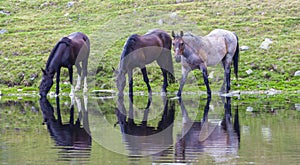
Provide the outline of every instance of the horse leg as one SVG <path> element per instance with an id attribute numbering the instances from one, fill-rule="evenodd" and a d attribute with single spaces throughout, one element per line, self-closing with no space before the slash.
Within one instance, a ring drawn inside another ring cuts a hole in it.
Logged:
<path id="1" fill-rule="evenodd" d="M 165 93 L 167 92 L 168 82 L 167 77 L 168 71 L 163 68 L 161 68 L 163 74 L 164 80 L 163 81 L 162 92 Z"/>
<path id="2" fill-rule="evenodd" d="M 229 93 L 230 87 L 230 78 L 231 70 L 230 65 L 231 63 L 226 61 L 226 60 L 221 61 L 223 62 L 224 70 L 224 82 L 222 87 L 224 90 L 225 84 L 226 81 L 226 93 Z"/>
<path id="3" fill-rule="evenodd" d="M 60 69 L 58 69 L 56 75 L 56 96 L 60 95 L 59 94 L 59 88 L 60 74 Z"/>
<path id="4" fill-rule="evenodd" d="M 87 80 L 87 71 L 88 59 L 86 58 L 82 63 L 83 73 L 82 78 L 83 76 L 84 83 L 84 87 L 83 91 L 86 92 L 88 91 Z"/>
<path id="5" fill-rule="evenodd" d="M 69 72 L 69 76 L 70 80 L 69 79 L 71 86 L 71 91 L 69 95 L 70 97 L 74 96 L 74 92 L 73 79 L 73 67 L 71 66 L 68 67 Z M 72 100 L 73 102 L 75 101 L 73 100 Z"/>
<path id="6" fill-rule="evenodd" d="M 209 86 L 208 76 L 207 73 L 207 69 L 206 65 L 202 64 L 201 63 L 200 68 L 202 72 L 205 85 L 206 85 L 208 97 L 211 97 L 211 90 Z"/>
<path id="7" fill-rule="evenodd" d="M 78 75 L 77 82 L 75 89 L 75 91 L 78 91 L 80 89 L 81 85 L 81 71 L 82 69 L 79 63 L 77 63 L 76 66 Z"/>
<path id="8" fill-rule="evenodd" d="M 182 67 L 182 77 L 180 82 L 180 86 L 178 92 L 177 91 L 177 96 L 180 97 L 182 92 L 183 87 L 186 81 L 186 79 L 188 75 L 188 73 L 192 70 L 190 69 L 189 69 Z"/>
<path id="9" fill-rule="evenodd" d="M 133 81 L 132 74 L 132 70 L 129 70 L 128 73 L 129 87 L 129 97 L 133 97 Z"/>
<path id="10" fill-rule="evenodd" d="M 229 93 L 230 89 L 230 82 L 231 84 L 230 80 L 230 76 L 231 72 L 230 65 L 228 67 L 227 65 L 225 69 L 226 79 L 226 92 Z"/>
<path id="11" fill-rule="evenodd" d="M 149 83 L 149 79 L 148 79 L 146 67 L 145 67 L 141 69 L 143 76 L 144 82 L 146 83 L 148 90 L 148 95 L 151 96 L 152 95 L 152 91 Z"/>

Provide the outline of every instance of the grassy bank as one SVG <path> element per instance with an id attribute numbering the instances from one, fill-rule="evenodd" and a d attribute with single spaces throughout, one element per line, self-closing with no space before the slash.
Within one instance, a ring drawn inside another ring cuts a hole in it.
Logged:
<path id="1" fill-rule="evenodd" d="M 115 88 L 112 67 L 117 68 L 123 45 L 129 35 L 135 33 L 142 34 L 153 28 L 162 28 L 170 34 L 172 30 L 178 31 L 182 30 L 191 32 L 200 35 L 205 35 L 215 28 L 224 28 L 235 32 L 239 35 L 240 46 L 244 45 L 249 46 L 249 50 L 240 52 L 239 75 L 239 81 L 233 80 L 232 90 L 265 90 L 269 89 L 286 90 L 299 90 L 300 78 L 293 76 L 296 71 L 300 69 L 300 26 L 299 10 L 300 2 L 287 0 L 283 2 L 278 0 L 264 1 L 231 1 L 187 2 L 183 1 L 178 3 L 174 0 L 141 1 L 136 2 L 121 0 L 99 2 L 95 0 L 87 1 L 78 0 L 73 3 L 64 0 L 60 1 L 56 0 L 51 1 L 35 0 L 18 1 L 11 0 L 0 2 L 0 28 L 8 31 L 0 35 L 0 65 L 1 69 L 0 80 L 0 88 L 3 93 L 19 92 L 15 89 L 23 89 L 23 91 L 36 91 L 40 82 L 42 73 L 39 68 L 44 67 L 51 50 L 58 40 L 62 37 L 76 31 L 85 32 L 91 39 L 91 53 L 89 61 L 89 78 L 90 90 L 97 89 L 110 89 Z M 160 71 L 154 63 L 148 69 L 150 81 L 155 91 L 159 91 L 162 79 Z M 209 68 L 209 72 L 215 71 L 214 78 L 210 80 L 214 90 L 220 86 L 222 76 L 221 67 Z M 185 90 L 193 90 L 199 83 L 201 89 L 205 89 L 199 70 L 195 72 L 197 83 L 194 77 L 190 75 L 190 86 L 186 86 Z M 134 77 L 134 82 L 137 90 L 147 88 L 142 81 L 140 70 L 136 70 Z M 258 48 L 265 38 L 270 38 L 273 42 L 268 50 Z M 180 80 L 180 65 L 175 63 L 176 79 Z M 60 80 L 68 82 L 67 69 L 62 71 L 63 76 Z M 62 91 L 69 90 L 69 86 L 62 84 Z M 176 90 L 179 83 L 175 83 L 170 89 Z M 253 71 L 250 75 L 245 72 L 249 69 Z"/>

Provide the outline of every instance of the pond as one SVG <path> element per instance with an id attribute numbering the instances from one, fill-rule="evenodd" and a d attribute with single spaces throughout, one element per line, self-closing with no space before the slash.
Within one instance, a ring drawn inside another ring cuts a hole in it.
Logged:
<path id="1" fill-rule="evenodd" d="M 36 97 L 28 97 L 18 98 L 2 97 L 0 101 L 0 122 L 1 134 L 0 141 L 1 145 L 0 160 L 2 164 L 134 164 L 300 164 L 300 98 L 299 93 L 286 93 L 276 94 L 254 93 L 231 97 L 221 97 L 214 94 L 211 99 L 207 99 L 205 95 L 183 95 L 181 100 L 168 97 L 164 97 L 154 94 L 150 100 L 147 96 L 134 96 L 133 100 L 127 98 L 88 96 L 76 96 L 72 103 L 69 97 L 62 97 L 43 99 Z"/>

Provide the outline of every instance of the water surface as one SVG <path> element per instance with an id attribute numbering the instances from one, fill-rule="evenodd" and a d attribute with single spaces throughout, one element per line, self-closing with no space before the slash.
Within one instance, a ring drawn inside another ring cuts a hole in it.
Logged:
<path id="1" fill-rule="evenodd" d="M 0 124 L 1 132 L 0 141 L 1 145 L 0 160 L 2 164 L 114 164 L 159 164 L 164 163 L 203 164 L 300 164 L 300 159 L 298 155 L 300 151 L 300 124 L 299 95 L 291 94 L 268 95 L 254 94 L 249 95 L 243 94 L 239 97 L 226 98 L 215 95 L 209 100 L 203 95 L 184 95 L 181 100 L 154 95 L 150 101 L 147 96 L 134 96 L 133 101 L 126 97 L 119 99 L 115 97 L 107 98 L 77 96 L 72 107 L 70 98 L 64 97 L 43 99 L 37 98 L 14 98 L 2 97 L 0 103 Z"/>

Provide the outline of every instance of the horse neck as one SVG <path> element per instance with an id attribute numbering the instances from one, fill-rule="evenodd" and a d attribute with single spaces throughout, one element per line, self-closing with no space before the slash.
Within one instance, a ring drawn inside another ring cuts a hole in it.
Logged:
<path id="1" fill-rule="evenodd" d="M 46 69 L 49 73 L 53 74 L 57 72 L 60 68 L 61 67 L 62 51 L 65 48 L 60 46 L 59 46 L 55 49 L 57 50 L 54 50 L 53 54 L 51 54 L 47 62 Z"/>
<path id="2" fill-rule="evenodd" d="M 184 50 L 183 52 L 183 56 L 186 58 L 190 58 L 197 57 L 197 56 L 196 53 L 197 55 L 196 50 L 193 49 L 193 46 L 192 48 L 189 44 Z"/>
<path id="3" fill-rule="evenodd" d="M 199 52 L 205 51 L 205 49 L 201 49 L 206 47 L 205 41 L 205 38 L 200 36 L 201 37 L 191 36 L 188 38 L 186 38 L 184 39 L 186 46 L 185 50 L 184 48 L 183 56 L 187 58 L 190 58 L 199 57 L 199 54 L 204 54 Z"/>

